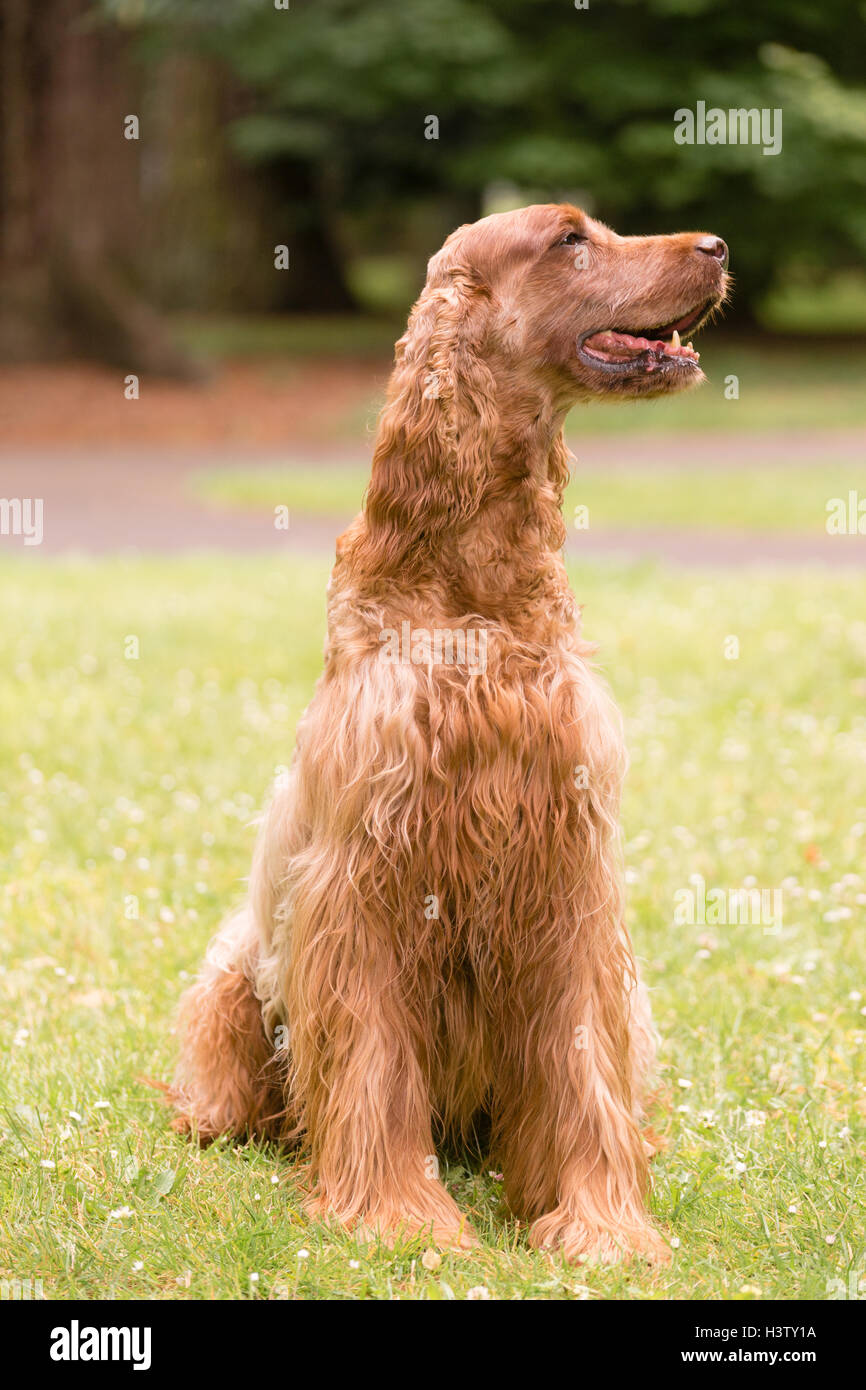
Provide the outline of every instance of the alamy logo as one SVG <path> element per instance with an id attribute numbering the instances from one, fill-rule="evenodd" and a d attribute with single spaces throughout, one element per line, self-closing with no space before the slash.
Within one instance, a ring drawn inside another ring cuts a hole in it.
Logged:
<path id="1" fill-rule="evenodd" d="M 43 1282 L 41 1278 L 32 1279 L 29 1277 L 24 1279 L 16 1278 L 0 1280 L 0 1301 L 23 1301 L 44 1300 Z"/>
<path id="2" fill-rule="evenodd" d="M 829 1300 L 844 1300 L 859 1301 L 866 1300 L 866 1279 L 861 1268 L 848 1271 L 847 1284 L 839 1277 L 835 1277 L 829 1280 L 826 1285 L 826 1295 Z"/>
<path id="3" fill-rule="evenodd" d="M 121 1361 L 132 1362 L 134 1370 L 148 1370 L 151 1364 L 151 1339 L 152 1331 L 150 1327 L 80 1327 L 78 1320 L 74 1318 L 69 1327 L 55 1327 L 51 1333 L 50 1358 L 55 1361 Z"/>
<path id="4" fill-rule="evenodd" d="M 827 533 L 833 535 L 866 535 L 866 497 L 861 498 L 856 490 L 849 490 L 847 498 L 829 498 L 826 505 L 827 516 L 825 526 Z"/>
<path id="5" fill-rule="evenodd" d="M 761 925 L 766 934 L 778 933 L 782 925 L 782 892 L 781 888 L 763 889 L 749 886 L 729 889 L 718 887 L 707 890 L 703 876 L 692 875 L 690 887 L 677 890 L 674 896 L 674 925 Z"/>
<path id="6" fill-rule="evenodd" d="M 487 642 L 488 634 L 486 629 L 438 629 L 412 628 L 409 621 L 403 620 L 399 631 L 394 628 L 385 628 L 379 631 L 379 640 L 383 647 L 383 659 L 390 663 L 426 666 L 440 664 L 464 666 L 471 671 L 484 672 L 487 667 Z"/>
<path id="7" fill-rule="evenodd" d="M 0 498 L 0 535 L 22 537 L 25 545 L 40 545 L 43 539 L 43 498 Z"/>
<path id="8" fill-rule="evenodd" d="M 763 154 L 773 156 L 779 154 L 782 148 L 782 110 L 778 108 L 735 108 L 725 109 L 712 107 L 708 110 L 705 101 L 697 101 L 695 111 L 680 107 L 674 114 L 674 139 L 677 144 L 740 145 L 750 144 L 763 146 Z"/>

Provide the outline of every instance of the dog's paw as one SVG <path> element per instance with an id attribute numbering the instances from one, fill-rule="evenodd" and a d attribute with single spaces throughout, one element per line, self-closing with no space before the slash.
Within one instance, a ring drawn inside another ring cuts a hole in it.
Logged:
<path id="1" fill-rule="evenodd" d="M 640 1259 L 652 1265 L 663 1266 L 670 1263 L 672 1252 L 660 1233 L 647 1223 L 622 1227 L 600 1228 L 580 1221 L 561 1212 L 553 1212 L 538 1219 L 530 1229 L 530 1243 L 537 1248 L 554 1251 L 571 1263 L 608 1266 Z"/>
<path id="2" fill-rule="evenodd" d="M 374 1218 L 359 1221 L 353 1228 L 353 1233 L 358 1242 L 366 1244 L 377 1242 L 390 1246 L 403 1242 L 421 1239 L 443 1251 L 457 1252 L 476 1250 L 480 1243 L 473 1229 L 465 1219 L 454 1225 L 407 1216 L 402 1218 L 391 1218 L 386 1221 Z"/>
<path id="3" fill-rule="evenodd" d="M 479 1249 L 481 1242 L 468 1221 L 463 1220 L 457 1229 L 445 1228 L 438 1226 L 433 1227 L 433 1243 L 441 1249 L 451 1251 L 473 1251 Z"/>
<path id="4" fill-rule="evenodd" d="M 342 1213 L 332 1207 L 322 1193 L 311 1194 L 304 1205 L 310 1218 L 337 1225 L 350 1232 L 356 1241 L 363 1244 L 380 1243 L 389 1246 L 420 1239 L 445 1251 L 467 1251 L 477 1249 L 480 1243 L 467 1218 L 443 1191 L 441 1200 L 433 1211 L 378 1207 L 354 1213 Z"/>

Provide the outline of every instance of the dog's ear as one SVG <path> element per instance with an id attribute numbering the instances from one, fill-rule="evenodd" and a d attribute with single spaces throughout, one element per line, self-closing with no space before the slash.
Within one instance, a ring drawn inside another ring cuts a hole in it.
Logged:
<path id="1" fill-rule="evenodd" d="M 453 524 L 471 516 L 479 505 L 490 470 L 497 420 L 494 379 L 481 354 L 490 310 L 490 290 L 479 275 L 457 258 L 449 243 L 430 262 L 427 284 L 410 316 L 407 331 L 396 345 L 396 363 L 380 424 L 366 504 L 367 523 L 381 559 L 387 557 L 391 566 L 403 566 L 410 557 L 419 557 Z"/>

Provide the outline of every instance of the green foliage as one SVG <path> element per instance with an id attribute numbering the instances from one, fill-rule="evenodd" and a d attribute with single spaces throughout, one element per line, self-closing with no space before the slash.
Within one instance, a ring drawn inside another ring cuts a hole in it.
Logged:
<path id="1" fill-rule="evenodd" d="M 243 157 L 262 163 L 290 157 L 315 163 L 345 208 L 397 204 L 408 195 L 454 195 L 478 202 L 490 180 L 510 180 L 529 196 L 557 197 L 570 192 L 625 232 L 709 226 L 731 243 L 743 304 L 799 265 L 830 267 L 855 263 L 866 251 L 866 91 L 858 55 L 864 39 L 864 9 L 837 0 L 818 6 L 799 0 L 767 0 L 759 6 L 721 6 L 698 0 L 610 0 L 579 11 L 564 0 L 505 0 L 493 7 L 476 0 L 374 0 L 293 0 L 290 11 L 226 0 L 216 8 L 188 0 L 152 10 L 153 25 L 170 27 L 173 42 L 197 44 L 218 55 L 255 97 L 254 108 L 235 121 L 230 138 Z M 758 145 L 678 145 L 673 141 L 674 112 L 700 101 L 723 108 L 782 109 L 783 151 L 767 157 Z M 424 120 L 430 113 L 440 118 L 439 140 L 424 139 Z"/>

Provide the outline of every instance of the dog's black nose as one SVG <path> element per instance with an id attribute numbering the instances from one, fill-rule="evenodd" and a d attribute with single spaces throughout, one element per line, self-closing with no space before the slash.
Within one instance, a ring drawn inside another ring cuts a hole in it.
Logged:
<path id="1" fill-rule="evenodd" d="M 696 249 L 721 261 L 723 268 L 727 267 L 729 255 L 727 244 L 721 239 L 712 235 L 699 237 L 696 243 Z"/>

